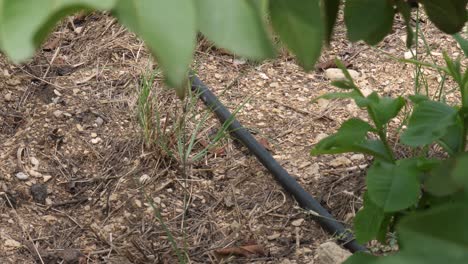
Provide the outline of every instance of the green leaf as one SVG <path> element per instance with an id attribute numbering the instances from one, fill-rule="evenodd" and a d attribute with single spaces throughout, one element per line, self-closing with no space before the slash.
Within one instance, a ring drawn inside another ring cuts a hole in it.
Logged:
<path id="1" fill-rule="evenodd" d="M 407 48 L 410 49 L 413 43 L 414 37 L 414 33 L 411 24 L 411 12 L 410 7 L 407 1 L 401 0 L 397 0 L 396 3 L 397 8 L 399 12 L 402 16 L 405 22 L 406 29 L 407 33 L 406 44 Z"/>
<path id="2" fill-rule="evenodd" d="M 464 53 L 465 57 L 468 57 L 468 40 L 467 40 L 464 38 L 458 33 L 453 35 L 454 39 L 457 41 Z"/>
<path id="3" fill-rule="evenodd" d="M 101 10 L 111 9 L 115 5 L 115 0 L 105 0 L 101 1 L 85 0 L 44 0 L 40 1 L 34 0 L 9 0 L 0 2 L 0 32 L 1 48 L 13 61 L 17 63 L 25 60 L 32 56 L 37 48 L 47 36 L 50 31 L 60 19 L 81 9 L 92 10 L 96 9 Z"/>
<path id="4" fill-rule="evenodd" d="M 322 4 L 324 11 L 324 17 L 326 28 L 325 37 L 326 42 L 328 45 L 331 41 L 334 26 L 336 22 L 338 14 L 340 2 L 340 0 L 322 0 Z"/>
<path id="5" fill-rule="evenodd" d="M 338 88 L 346 90 L 354 89 L 355 88 L 353 83 L 352 83 L 347 80 L 339 80 L 337 81 L 332 81 L 331 84 L 332 85 Z"/>
<path id="6" fill-rule="evenodd" d="M 416 159 L 404 159 L 399 161 L 395 164 L 381 161 L 375 161 L 373 165 L 369 168 L 366 180 L 368 188 L 369 196 L 374 203 L 386 212 L 393 212 L 405 209 L 417 203 L 420 192 L 419 181 L 421 174 L 418 168 Z"/>
<path id="7" fill-rule="evenodd" d="M 367 191 L 364 196 L 364 206 L 356 215 L 354 222 L 354 226 L 356 239 L 359 243 L 363 244 L 373 239 L 384 240 L 386 234 L 388 222 L 389 221 L 385 221 L 389 216 L 385 214 L 384 210 L 376 205 L 369 197 Z"/>
<path id="8" fill-rule="evenodd" d="M 348 70 L 344 64 L 340 59 L 336 58 L 334 61 L 337 66 L 343 73 L 348 81 L 355 87 L 356 87 L 352 78 Z"/>
<path id="9" fill-rule="evenodd" d="M 454 155 L 456 153 L 463 151 L 463 126 L 460 121 L 458 117 L 456 123 L 456 124 L 447 128 L 447 132 L 438 142 L 450 155 Z"/>
<path id="10" fill-rule="evenodd" d="M 355 99 L 362 96 L 355 91 L 350 91 L 352 92 L 342 92 L 328 93 L 320 96 L 314 99 L 312 102 L 317 101 L 317 100 L 322 98 L 323 99 L 331 100 L 332 99 Z"/>
<path id="11" fill-rule="evenodd" d="M 448 34 L 454 34 L 460 31 L 463 27 L 465 23 L 467 18 L 466 7 L 468 0 L 419 0 L 424 6 L 426 13 L 431 21 L 441 30 Z"/>
<path id="12" fill-rule="evenodd" d="M 344 262 L 342 263 L 345 264 L 372 264 L 377 263 L 377 262 L 380 258 L 376 256 L 374 256 L 368 253 L 362 252 L 356 252 Z"/>
<path id="13" fill-rule="evenodd" d="M 195 48 L 196 37 L 197 31 L 196 26 L 194 2 L 190 0 L 119 0 L 115 10 L 115 13 L 119 20 L 142 38 L 145 42 L 155 57 L 165 73 L 166 79 L 169 86 L 175 87 L 178 95 L 183 98 L 186 89 L 188 68 L 192 60 L 193 52 Z"/>
<path id="14" fill-rule="evenodd" d="M 445 51 L 444 50 L 443 55 L 444 59 L 447 65 L 446 71 L 450 74 L 459 85 L 463 87 L 464 83 L 461 81 L 463 80 L 462 76 L 461 67 L 460 58 L 454 59 L 456 60 L 451 59 Z"/>
<path id="15" fill-rule="evenodd" d="M 450 205 L 446 204 L 436 207 L 423 212 L 416 213 L 402 219 L 397 229 L 399 233 L 403 251 L 407 255 L 413 256 L 425 261 L 424 263 L 438 263 L 463 264 L 468 263 L 468 206 L 464 203 Z M 411 263 L 409 262 L 399 262 L 402 263 Z"/>
<path id="16" fill-rule="evenodd" d="M 360 119 L 356 118 L 352 118 L 344 122 L 340 128 L 337 133 L 322 140 L 316 145 L 315 149 L 324 149 L 337 148 L 363 142 L 366 138 L 367 132 L 374 130 L 368 123 Z"/>
<path id="17" fill-rule="evenodd" d="M 374 45 L 381 41 L 385 36 L 389 34 L 392 28 L 394 13 L 394 9 L 391 1 L 383 0 L 346 0 L 344 10 L 345 14 L 344 17 L 346 26 L 348 31 L 348 36 L 349 40 L 354 42 L 356 41 L 363 40 L 370 45 Z"/>
<path id="18" fill-rule="evenodd" d="M 410 95 L 409 98 L 413 103 L 418 104 L 422 102 L 430 100 L 427 96 L 419 94 L 414 94 L 416 95 Z"/>
<path id="19" fill-rule="evenodd" d="M 449 172 L 451 177 L 454 181 L 460 185 L 464 186 L 467 191 L 468 189 L 468 153 L 464 153 L 460 155 L 459 155 L 454 158 L 453 166 L 451 168 L 450 172 Z"/>
<path id="20" fill-rule="evenodd" d="M 394 99 L 389 97 L 379 97 L 376 92 L 372 92 L 367 98 L 369 103 L 368 107 L 370 107 L 373 114 L 373 117 L 376 127 L 381 127 L 385 126 L 388 122 L 398 114 L 401 109 L 405 104 L 405 101 L 402 97 L 398 97 Z"/>
<path id="21" fill-rule="evenodd" d="M 352 118 L 343 123 L 337 133 L 321 140 L 311 151 L 311 155 L 330 154 L 334 154 L 350 152 L 356 152 L 368 154 L 386 160 L 391 160 L 391 156 L 387 153 L 384 144 L 379 140 L 370 140 L 366 139 L 367 133 L 374 130 L 374 128 L 364 121 L 356 118 Z"/>
<path id="22" fill-rule="evenodd" d="M 432 170 L 430 172 L 424 182 L 424 186 L 426 191 L 436 196 L 444 196 L 452 194 L 460 190 L 461 186 L 455 182 L 450 172 L 452 171 L 455 164 L 454 159 L 450 159 L 442 162 Z"/>
<path id="23" fill-rule="evenodd" d="M 306 1 L 300 0 L 275 0 L 270 2 L 270 10 L 271 20 L 273 27 L 287 47 L 296 55 L 299 62 L 305 70 L 311 70 L 319 57 L 324 39 L 324 23 L 321 16 L 320 0 L 310 0 Z"/>
<path id="24" fill-rule="evenodd" d="M 199 29 L 204 35 L 218 46 L 230 50 L 238 55 L 247 57 L 253 59 L 264 59 L 274 56 L 274 50 L 264 25 L 260 8 L 257 8 L 251 1 L 245 0 L 197 0 L 193 1 L 196 6 Z"/>
<path id="25" fill-rule="evenodd" d="M 440 102 L 430 101 L 423 101 L 416 106 L 409 120 L 408 129 L 401 135 L 401 142 L 407 145 L 415 147 L 429 144 L 443 137 L 447 132 L 450 127 L 456 124 L 457 112 L 454 108 Z"/>

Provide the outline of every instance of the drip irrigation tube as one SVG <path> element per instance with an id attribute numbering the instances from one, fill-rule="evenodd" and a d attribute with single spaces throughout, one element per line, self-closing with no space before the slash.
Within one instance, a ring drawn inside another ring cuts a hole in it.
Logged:
<path id="1" fill-rule="evenodd" d="M 363 251 L 368 251 L 365 247 L 357 243 L 350 232 L 345 229 L 343 225 L 333 218 L 333 216 L 316 201 L 309 193 L 305 191 L 297 181 L 288 174 L 288 173 L 254 137 L 235 119 L 229 111 L 197 76 L 191 75 L 191 89 L 196 92 L 207 107 L 211 109 L 222 123 L 227 121 L 231 122 L 228 129 L 234 137 L 245 145 L 270 172 L 285 190 L 294 197 L 302 208 L 313 211 L 319 215 L 313 215 L 314 220 L 329 233 L 337 237 L 342 246 L 352 252 Z"/>

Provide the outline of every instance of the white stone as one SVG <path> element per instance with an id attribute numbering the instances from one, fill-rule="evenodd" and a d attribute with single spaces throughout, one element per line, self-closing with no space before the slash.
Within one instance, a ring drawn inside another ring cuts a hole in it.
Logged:
<path id="1" fill-rule="evenodd" d="M 362 160 L 366 157 L 362 154 L 355 154 L 351 156 L 350 159 L 353 160 L 357 161 Z"/>
<path id="2" fill-rule="evenodd" d="M 47 182 L 53 177 L 50 175 L 44 175 L 43 177 L 43 181 L 46 182 Z"/>
<path id="3" fill-rule="evenodd" d="M 96 126 L 101 126 L 104 122 L 104 121 L 101 117 L 97 117 L 95 121 L 95 123 L 98 125 Z"/>
<path id="4" fill-rule="evenodd" d="M 136 199 L 137 200 L 134 200 L 135 205 L 140 208 L 142 207 L 142 202 L 140 200 Z"/>
<path id="5" fill-rule="evenodd" d="M 269 78 L 265 73 L 259 72 L 260 78 L 265 79 L 263 80 L 268 80 Z"/>
<path id="6" fill-rule="evenodd" d="M 404 54 L 404 58 L 407 59 L 411 59 L 415 56 L 412 54 L 416 54 L 417 53 L 413 50 L 409 50 L 411 51 L 406 51 Z"/>
<path id="7" fill-rule="evenodd" d="M 53 113 L 53 114 L 56 118 L 60 118 L 62 116 L 63 112 L 59 110 L 55 110 Z"/>
<path id="8" fill-rule="evenodd" d="M 11 239 L 6 239 L 3 244 L 4 246 L 5 247 L 9 249 L 16 249 L 21 247 L 21 243 L 15 240 Z"/>
<path id="9" fill-rule="evenodd" d="M 97 144 L 102 141 L 102 139 L 98 137 L 96 138 L 92 138 L 91 141 L 92 144 Z"/>
<path id="10" fill-rule="evenodd" d="M 322 244 L 317 248 L 316 252 L 315 261 L 316 259 L 316 264 L 340 264 L 344 262 L 350 255 L 351 257 L 351 253 L 346 250 L 343 249 L 335 243 L 333 242 L 327 242 L 323 244 Z"/>
<path id="11" fill-rule="evenodd" d="M 329 100 L 328 100 L 321 98 L 319 99 L 316 100 L 316 101 L 319 106 L 321 110 L 325 110 L 328 106 L 329 104 Z"/>
<path id="12" fill-rule="evenodd" d="M 349 165 L 351 164 L 351 162 L 347 157 L 341 156 L 340 156 L 331 161 L 329 164 L 334 167 L 337 167 Z"/>
<path id="13" fill-rule="evenodd" d="M 268 240 L 274 240 L 280 237 L 281 235 L 280 233 L 276 232 L 275 231 L 272 235 L 268 236 L 267 237 Z"/>
<path id="14" fill-rule="evenodd" d="M 272 82 L 272 84 L 271 82 L 269 86 L 273 88 L 278 88 L 279 86 L 278 82 Z"/>
<path id="15" fill-rule="evenodd" d="M 363 87 L 362 89 L 361 87 L 361 91 L 363 95 L 367 97 L 368 96 L 373 92 L 372 89 L 371 89 L 367 87 Z"/>
<path id="16" fill-rule="evenodd" d="M 315 138 L 315 142 L 317 143 L 321 140 L 329 136 L 328 134 L 324 133 L 319 133 Z"/>
<path id="17" fill-rule="evenodd" d="M 23 172 L 19 172 L 14 175 L 20 180 L 27 180 L 29 177 L 29 175 Z"/>
<path id="18" fill-rule="evenodd" d="M 292 225 L 296 227 L 298 227 L 302 225 L 305 220 L 302 218 L 298 219 L 297 219 L 291 222 Z"/>
<path id="19" fill-rule="evenodd" d="M 325 76 L 332 81 L 339 81 L 346 80 L 346 78 L 344 74 L 341 69 L 337 68 L 330 68 L 325 70 Z M 349 69 L 348 70 L 349 74 L 351 75 L 352 79 L 355 79 L 359 77 L 360 75 L 357 71 Z"/>
<path id="20" fill-rule="evenodd" d="M 4 95 L 4 99 L 7 103 L 8 102 L 12 101 L 12 94 L 13 93 L 9 92 L 8 93 Z"/>
<path id="21" fill-rule="evenodd" d="M 139 180 L 140 184 L 145 184 L 152 178 L 148 175 L 146 174 L 142 174 L 144 175 L 140 176 Z"/>

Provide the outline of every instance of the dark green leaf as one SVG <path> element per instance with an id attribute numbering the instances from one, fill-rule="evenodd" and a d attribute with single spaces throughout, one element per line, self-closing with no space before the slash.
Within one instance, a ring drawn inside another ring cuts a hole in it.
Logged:
<path id="1" fill-rule="evenodd" d="M 348 36 L 349 40 L 354 41 L 363 40 L 370 45 L 374 45 L 381 41 L 386 35 L 390 33 L 392 27 L 394 14 L 394 9 L 391 1 L 383 0 L 347 0 L 345 3 L 345 10 L 344 8 L 345 16 L 345 22 L 348 32 Z"/>
<path id="2" fill-rule="evenodd" d="M 374 131 L 374 128 L 361 119 L 353 118 L 344 122 L 336 134 L 330 136 L 320 141 L 311 151 L 311 155 L 329 154 L 333 154 L 349 152 L 356 152 L 368 154 L 386 160 L 391 160 L 390 156 L 386 151 L 385 147 L 380 140 L 370 140 L 366 139 L 367 132 Z"/>
<path id="3" fill-rule="evenodd" d="M 274 55 L 274 51 L 263 22 L 261 11 L 251 1 L 245 0 L 198 0 L 194 1 L 198 14 L 197 18 L 200 31 L 209 39 L 213 41 L 216 45 L 232 51 L 238 55 L 247 57 L 253 59 L 265 59 Z"/>
<path id="4" fill-rule="evenodd" d="M 346 260 L 343 264 L 372 264 L 377 263 L 377 262 L 379 259 L 379 257 L 371 255 L 371 254 L 363 252 L 357 252 L 354 254 Z"/>
<path id="5" fill-rule="evenodd" d="M 314 101 L 315 101 L 322 98 L 325 99 L 329 100 L 334 99 L 355 99 L 358 97 L 363 97 L 360 95 L 355 91 L 350 91 L 352 92 L 344 92 L 328 93 L 318 97 L 313 100 Z"/>
<path id="6" fill-rule="evenodd" d="M 413 103 L 418 104 L 424 101 L 426 101 L 430 100 L 427 96 L 419 94 L 414 94 L 416 95 L 410 95 L 409 98 Z"/>
<path id="7" fill-rule="evenodd" d="M 450 172 L 452 171 L 455 164 L 454 159 L 450 159 L 442 162 L 432 170 L 431 170 L 426 179 L 424 183 L 425 190 L 430 193 L 437 196 L 444 196 L 452 194 L 460 190 L 461 186 L 455 182 Z"/>
<path id="8" fill-rule="evenodd" d="M 406 0 L 397 0 L 396 3 L 397 8 L 399 12 L 402 16 L 405 22 L 407 34 L 406 43 L 407 48 L 410 49 L 413 43 L 414 37 L 414 33 L 410 21 L 411 23 L 411 8 Z"/>
<path id="9" fill-rule="evenodd" d="M 458 58 L 454 60 L 451 59 L 446 52 L 443 52 L 443 56 L 445 61 L 447 65 L 447 71 L 455 80 L 460 86 L 463 86 L 462 77 L 461 67 L 460 58 Z"/>
<path id="10" fill-rule="evenodd" d="M 347 80 L 340 80 L 338 81 L 332 81 L 331 84 L 332 85 L 338 88 L 347 90 L 354 89 L 354 85 Z"/>
<path id="11" fill-rule="evenodd" d="M 468 207 L 466 203 L 449 205 L 446 204 L 421 212 L 409 216 L 402 219 L 397 229 L 399 233 L 403 249 L 406 254 L 414 256 L 421 260 L 425 260 L 425 263 L 439 263 L 462 264 L 468 263 Z M 411 263 L 409 262 L 399 262 L 402 263 Z"/>
<path id="12" fill-rule="evenodd" d="M 458 33 L 453 35 L 454 39 L 457 41 L 464 53 L 465 57 L 468 57 L 468 40 L 467 40 L 464 38 Z"/>
<path id="13" fill-rule="evenodd" d="M 369 103 L 368 107 L 369 107 L 373 117 L 376 127 L 381 127 L 385 126 L 388 122 L 398 114 L 401 109 L 405 104 L 405 100 L 401 97 L 398 97 L 394 99 L 389 97 L 379 97 L 376 92 L 372 92 L 367 98 Z"/>
<path id="14" fill-rule="evenodd" d="M 383 209 L 374 204 L 369 197 L 367 191 L 364 196 L 364 206 L 356 215 L 354 222 L 354 226 L 356 239 L 359 243 L 363 244 L 371 240 L 378 238 L 382 239 L 381 234 L 386 234 L 388 221 L 384 221 L 387 217 Z"/>
<path id="15" fill-rule="evenodd" d="M 319 57 L 325 32 L 324 31 L 325 26 L 321 16 L 320 0 L 310 0 L 306 1 L 300 0 L 275 0 L 270 2 L 270 9 L 271 21 L 275 31 L 279 34 L 281 39 L 296 56 L 301 65 L 307 70 L 311 70 Z"/>
<path id="16" fill-rule="evenodd" d="M 401 135 L 401 142 L 407 145 L 415 147 L 429 144 L 441 138 L 447 134 L 448 128 L 456 124 L 457 112 L 454 108 L 440 102 L 430 101 L 423 101 L 416 106 L 409 120 L 408 129 Z"/>
<path id="17" fill-rule="evenodd" d="M 466 10 L 467 0 L 419 0 L 424 6 L 424 8 L 429 18 L 438 28 L 446 33 L 450 34 L 454 34 L 460 31 L 463 27 L 466 21 L 467 15 Z"/>
<path id="18" fill-rule="evenodd" d="M 437 142 L 451 155 L 453 155 L 462 151 L 463 145 L 463 126 L 459 120 L 459 118 L 457 118 L 456 124 L 447 128 L 447 133 Z"/>
<path id="19" fill-rule="evenodd" d="M 37 48 L 47 36 L 47 35 L 60 19 L 77 11 L 82 9 L 93 10 L 93 9 L 104 10 L 114 8 L 115 0 L 104 0 L 100 1 L 88 0 L 50 0 L 46 1 L 28 0 L 0 1 L 0 31 L 1 49 L 15 62 L 21 62 L 32 56 Z"/>
<path id="20" fill-rule="evenodd" d="M 413 159 L 398 160 L 396 164 L 380 161 L 375 161 L 368 171 L 366 182 L 367 183 L 369 195 L 372 201 L 386 212 L 393 212 L 408 208 L 409 207 L 416 204 L 420 193 L 419 180 L 421 173 L 417 166 L 417 160 Z"/>
<path id="21" fill-rule="evenodd" d="M 464 153 L 455 157 L 454 161 L 453 166 L 451 169 L 450 174 L 454 181 L 460 185 L 464 186 L 465 189 L 468 190 L 468 153 Z"/>
<path id="22" fill-rule="evenodd" d="M 322 5 L 323 5 L 326 29 L 325 38 L 326 42 L 329 44 L 331 40 L 334 26 L 335 25 L 338 14 L 340 2 L 340 0 L 322 0 Z"/>
<path id="23" fill-rule="evenodd" d="M 367 140 L 362 143 L 357 145 L 356 148 L 359 152 L 371 155 L 377 158 L 384 160 L 391 161 L 393 160 L 391 155 L 387 152 L 387 150 L 385 146 L 381 140 Z"/>
<path id="24" fill-rule="evenodd" d="M 374 130 L 368 123 L 360 119 L 353 118 L 344 122 L 340 128 L 337 133 L 322 140 L 316 145 L 313 151 L 326 150 L 331 150 L 335 148 L 346 147 L 352 146 L 353 144 L 360 143 L 364 142 L 366 138 L 367 132 Z"/>
<path id="25" fill-rule="evenodd" d="M 192 60 L 193 53 L 195 46 L 197 30 L 196 27 L 195 10 L 193 1 L 189 0 L 119 0 L 116 8 L 115 13 L 121 22 L 139 35 L 145 42 L 155 57 L 165 73 L 168 85 L 175 87 L 178 95 L 182 97 L 186 90 L 188 68 Z"/>

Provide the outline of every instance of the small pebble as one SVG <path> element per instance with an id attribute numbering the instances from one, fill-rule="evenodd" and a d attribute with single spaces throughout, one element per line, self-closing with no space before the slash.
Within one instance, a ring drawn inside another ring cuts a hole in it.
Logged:
<path id="1" fill-rule="evenodd" d="M 351 162 L 347 157 L 341 156 L 339 157 L 338 157 L 329 162 L 329 166 L 330 165 L 333 167 L 337 167 L 350 165 L 351 163 Z"/>
<path id="2" fill-rule="evenodd" d="M 317 143 L 323 139 L 329 136 L 328 134 L 324 133 L 319 133 L 315 138 L 314 142 L 315 141 Z"/>
<path id="3" fill-rule="evenodd" d="M 8 102 L 12 101 L 12 93 L 10 92 L 4 95 L 4 99 L 7 103 Z"/>
<path id="4" fill-rule="evenodd" d="M 27 180 L 29 177 L 29 175 L 23 172 L 19 172 L 14 175 L 20 180 Z"/>
<path id="5" fill-rule="evenodd" d="M 302 218 L 298 219 L 297 219 L 291 222 L 292 225 L 296 227 L 298 227 L 302 225 L 305 220 Z"/>
<path id="6" fill-rule="evenodd" d="M 53 114 L 56 118 L 60 118 L 62 116 L 63 112 L 59 110 L 55 110 L 53 113 Z"/>
<path id="7" fill-rule="evenodd" d="M 415 56 L 412 55 L 417 53 L 413 50 L 412 51 L 408 51 L 404 53 L 404 58 L 407 59 L 411 59 Z"/>
<path id="8" fill-rule="evenodd" d="M 95 123 L 98 125 L 96 126 L 101 126 L 104 122 L 104 121 L 101 117 L 97 117 L 95 121 Z"/>
<path id="9" fill-rule="evenodd" d="M 350 159 L 353 160 L 357 161 L 360 160 L 362 160 L 366 157 L 362 154 L 355 154 L 351 156 Z"/>
<path id="10" fill-rule="evenodd" d="M 52 177 L 51 175 L 44 175 L 43 178 L 44 183 L 48 182 Z"/>
<path id="11" fill-rule="evenodd" d="M 139 180 L 140 184 L 145 184 L 152 178 L 148 175 L 146 174 L 142 174 L 144 175 L 140 176 Z"/>
<path id="12" fill-rule="evenodd" d="M 339 81 L 347 79 L 341 69 L 337 68 L 330 68 L 325 70 L 325 76 L 332 81 Z M 356 79 L 360 76 L 359 72 L 358 72 L 354 70 L 348 69 L 349 74 L 350 74 L 352 79 Z"/>
<path id="13" fill-rule="evenodd" d="M 102 141 L 102 139 L 98 137 L 91 139 L 91 143 L 93 144 L 97 144 Z"/>

